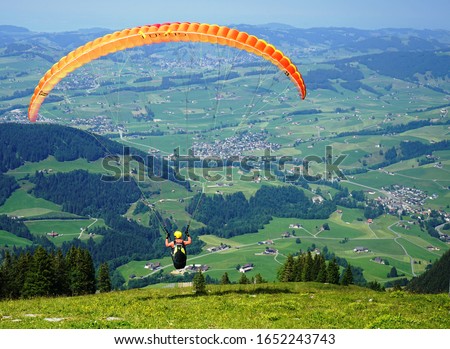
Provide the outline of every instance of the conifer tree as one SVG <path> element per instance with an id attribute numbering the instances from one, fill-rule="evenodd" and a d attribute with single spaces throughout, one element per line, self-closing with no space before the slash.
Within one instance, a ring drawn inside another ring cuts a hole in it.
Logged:
<path id="1" fill-rule="evenodd" d="M 71 295 L 78 295 L 83 294 L 82 290 L 81 279 L 81 273 L 79 264 L 81 259 L 80 254 L 80 249 L 74 246 L 72 246 L 69 250 L 66 256 L 67 265 L 68 269 L 68 278 L 70 291 Z"/>
<path id="2" fill-rule="evenodd" d="M 29 252 L 27 252 L 13 258 L 14 269 L 12 272 L 13 277 L 10 281 L 11 287 L 14 291 L 12 295 L 11 294 L 12 298 L 18 298 L 22 296 L 25 282 L 28 273 L 30 269 L 32 264 L 33 258 L 32 254 Z"/>
<path id="3" fill-rule="evenodd" d="M 327 282 L 333 284 L 339 284 L 339 267 L 337 263 L 335 258 L 332 258 L 334 259 L 328 262 L 327 271 Z"/>
<path id="4" fill-rule="evenodd" d="M 308 251 L 305 257 L 305 262 L 303 268 L 303 281 L 308 282 L 308 281 L 312 281 L 314 280 L 313 275 L 313 265 L 314 265 L 311 253 L 312 252 Z"/>
<path id="5" fill-rule="evenodd" d="M 380 292 L 384 292 L 385 290 L 385 289 L 379 282 L 375 281 L 371 281 L 367 283 L 367 287 L 373 290 Z"/>
<path id="6" fill-rule="evenodd" d="M 14 276 L 13 259 L 9 251 L 7 250 L 4 257 L 0 270 L 1 279 L 0 288 L 0 294 L 1 298 L 13 298 L 14 293 L 13 284 Z"/>
<path id="7" fill-rule="evenodd" d="M 342 285 L 347 286 L 351 284 L 353 284 L 353 276 L 351 268 L 350 264 L 349 266 L 348 264 L 343 274 L 342 280 L 341 283 Z"/>
<path id="8" fill-rule="evenodd" d="M 294 268 L 293 274 L 294 272 L 293 281 L 298 282 L 300 282 L 304 280 L 303 277 L 303 272 L 305 261 L 305 256 L 304 254 L 300 254 L 294 261 L 294 265 L 293 270 Z"/>
<path id="9" fill-rule="evenodd" d="M 312 273 L 311 271 L 312 277 L 312 281 L 315 281 L 317 278 L 318 274 L 320 270 L 320 260 L 321 254 L 315 254 L 313 258 Z"/>
<path id="10" fill-rule="evenodd" d="M 207 293 L 206 292 L 206 284 L 205 279 L 201 270 L 197 272 L 193 279 L 193 285 L 195 292 L 195 294 L 199 295 Z"/>
<path id="11" fill-rule="evenodd" d="M 249 283 L 249 279 L 247 277 L 245 273 L 242 273 L 242 274 L 239 280 L 239 284 L 247 284 Z"/>
<path id="12" fill-rule="evenodd" d="M 284 264 L 280 270 L 279 276 L 279 280 L 282 282 L 290 282 L 294 281 L 294 260 L 293 255 L 289 254 Z"/>
<path id="13" fill-rule="evenodd" d="M 394 267 L 396 266 L 393 266 L 387 276 L 390 277 L 398 277 L 398 273 L 396 268 Z"/>
<path id="14" fill-rule="evenodd" d="M 53 255 L 54 273 L 53 287 L 54 291 L 53 293 L 57 295 L 69 295 L 70 293 L 69 281 L 69 277 L 66 260 L 60 248 L 58 251 Z"/>
<path id="15" fill-rule="evenodd" d="M 3 288 L 4 290 L 5 282 L 4 273 L 2 265 L 0 265 L 0 300 L 4 298 L 4 293 Z"/>
<path id="16" fill-rule="evenodd" d="M 318 266 L 318 272 L 315 281 L 319 282 L 324 283 L 327 281 L 327 268 L 325 260 L 325 258 L 320 254 L 321 255 L 316 255 L 316 257 L 317 261 L 315 261 L 316 269 Z"/>
<path id="17" fill-rule="evenodd" d="M 27 273 L 23 288 L 23 297 L 50 296 L 52 291 L 52 285 L 54 277 L 52 258 L 45 249 L 40 245 L 35 252 L 32 259 L 30 268 Z"/>
<path id="18" fill-rule="evenodd" d="M 84 294 L 94 294 L 96 291 L 96 280 L 95 269 L 93 261 L 91 256 L 88 250 L 82 248 L 81 253 L 81 264 L 82 278 Z"/>
<path id="19" fill-rule="evenodd" d="M 92 259 L 88 251 L 72 246 L 66 256 L 69 273 L 69 280 L 70 290 L 72 295 L 78 295 L 91 294 L 95 293 L 95 285 L 96 281 L 95 276 L 95 270 Z"/>
<path id="20" fill-rule="evenodd" d="M 222 285 L 226 285 L 231 283 L 229 279 L 228 273 L 226 272 L 225 272 L 222 277 L 221 280 L 221 282 L 220 282 Z"/>
<path id="21" fill-rule="evenodd" d="M 259 273 L 255 275 L 254 283 L 257 284 L 266 283 L 266 280 L 263 279 L 260 273 Z"/>
<path id="22" fill-rule="evenodd" d="M 101 264 L 99 268 L 98 279 L 98 290 L 101 292 L 110 292 L 112 288 L 108 264 L 106 262 Z"/>

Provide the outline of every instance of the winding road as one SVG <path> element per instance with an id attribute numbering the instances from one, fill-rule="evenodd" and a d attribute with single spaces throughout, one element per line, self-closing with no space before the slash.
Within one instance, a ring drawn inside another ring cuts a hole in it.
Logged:
<path id="1" fill-rule="evenodd" d="M 414 260 L 409 254 L 403 245 L 399 242 L 398 241 L 399 238 L 401 238 L 401 235 L 392 229 L 391 227 L 399 223 L 401 221 L 398 221 L 388 226 L 388 228 L 392 233 L 396 235 L 396 236 L 394 239 L 395 242 L 402 248 L 405 253 L 405 254 L 410 260 L 411 268 L 411 272 L 414 277 L 417 276 L 414 271 Z"/>

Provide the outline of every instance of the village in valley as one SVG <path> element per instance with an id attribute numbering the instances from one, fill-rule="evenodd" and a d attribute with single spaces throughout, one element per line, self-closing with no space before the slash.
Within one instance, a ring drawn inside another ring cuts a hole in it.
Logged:
<path id="1" fill-rule="evenodd" d="M 378 197 L 377 201 L 385 207 L 387 211 L 394 214 L 398 213 L 402 214 L 404 212 L 407 214 L 423 214 L 425 202 L 428 199 L 433 199 L 437 198 L 437 194 L 433 194 L 430 196 L 422 190 L 415 188 L 406 187 L 398 184 L 394 184 L 386 188 L 382 188 L 388 194 L 384 197 Z"/>
<path id="2" fill-rule="evenodd" d="M 217 139 L 214 143 L 198 142 L 198 141 L 193 144 L 194 155 L 201 158 L 212 157 L 218 157 L 222 159 L 229 159 L 235 157 L 241 157 L 246 152 L 251 152 L 257 150 L 264 150 L 268 149 L 276 151 L 280 149 L 282 145 L 275 143 L 271 143 L 266 140 L 269 135 L 265 132 L 256 133 L 252 132 L 245 132 L 243 133 L 234 135 L 221 141 Z"/>

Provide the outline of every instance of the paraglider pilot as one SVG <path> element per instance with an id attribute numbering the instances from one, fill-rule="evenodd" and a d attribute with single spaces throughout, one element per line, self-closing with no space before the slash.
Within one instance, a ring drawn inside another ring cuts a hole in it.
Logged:
<path id="1" fill-rule="evenodd" d="M 169 241 L 170 235 L 166 228 L 165 230 L 166 234 L 165 246 L 173 248 L 171 254 L 174 266 L 177 269 L 181 269 L 185 267 L 187 258 L 186 246 L 192 243 L 192 240 L 189 233 L 189 224 L 185 230 L 185 234 L 188 240 L 182 240 L 182 231 L 174 231 L 174 241 Z"/>

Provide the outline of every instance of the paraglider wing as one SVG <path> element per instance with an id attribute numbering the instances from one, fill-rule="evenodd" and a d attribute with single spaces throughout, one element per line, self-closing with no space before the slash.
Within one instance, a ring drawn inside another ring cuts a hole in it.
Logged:
<path id="1" fill-rule="evenodd" d="M 39 82 L 31 98 L 27 116 L 31 122 L 35 122 L 41 105 L 57 83 L 71 72 L 91 61 L 115 52 L 138 46 L 180 41 L 201 42 L 224 45 L 247 51 L 262 57 L 274 64 L 288 76 L 298 88 L 302 100 L 306 95 L 306 88 L 302 77 L 296 66 L 283 53 L 267 42 L 254 36 L 238 30 L 216 25 L 184 22 L 180 23 L 176 22 L 143 26 L 118 31 L 96 39 L 74 50 L 54 64 L 44 75 Z"/>

